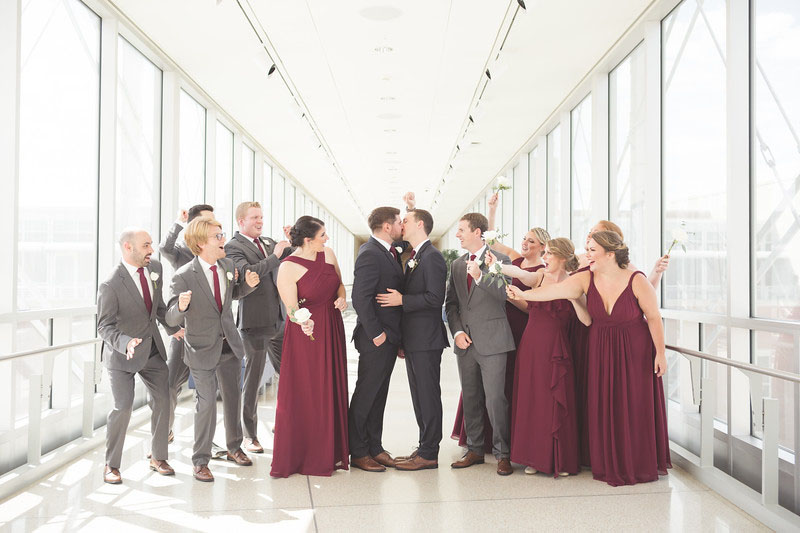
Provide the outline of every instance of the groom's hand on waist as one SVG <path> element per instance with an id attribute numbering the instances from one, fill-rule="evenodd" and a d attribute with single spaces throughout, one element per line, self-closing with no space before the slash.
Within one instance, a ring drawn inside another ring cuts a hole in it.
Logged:
<path id="1" fill-rule="evenodd" d="M 396 306 L 402 306 L 403 302 L 403 294 L 394 289 L 387 288 L 388 293 L 382 293 L 377 295 L 376 298 L 377 302 L 383 307 Z"/>

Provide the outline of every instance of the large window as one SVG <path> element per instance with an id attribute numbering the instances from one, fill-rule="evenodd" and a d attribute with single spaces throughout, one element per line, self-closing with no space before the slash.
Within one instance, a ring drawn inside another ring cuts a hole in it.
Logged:
<path id="1" fill-rule="evenodd" d="M 38 0 L 26 3 L 22 11 L 19 164 L 19 202 L 17 306 L 19 310 L 80 306 L 94 304 L 96 283 L 96 244 L 99 137 L 100 18 L 77 0 Z"/>
<path id="2" fill-rule="evenodd" d="M 241 192 L 240 201 L 251 201 L 255 200 L 254 193 L 255 155 L 254 151 L 245 144 L 242 144 L 242 159 L 241 182 Z"/>
<path id="3" fill-rule="evenodd" d="M 560 222 L 563 220 L 561 209 L 562 182 L 561 177 L 561 128 L 559 124 L 547 136 L 547 193 L 548 197 L 547 218 L 547 229 L 551 237 L 554 238 L 565 235 L 565 229 Z"/>
<path id="4" fill-rule="evenodd" d="M 215 218 L 223 224 L 223 231 L 231 238 L 236 227 L 233 223 L 232 205 L 233 201 L 233 132 L 217 121 L 216 126 L 216 152 L 215 159 L 216 163 L 214 209 Z"/>
<path id="5" fill-rule="evenodd" d="M 282 233 L 282 228 L 286 225 L 295 223 L 293 221 L 289 222 L 285 217 L 284 208 L 284 198 L 285 178 L 279 172 L 273 171 L 272 182 L 272 188 L 273 192 L 271 205 L 272 219 L 273 237 L 278 238 Z"/>
<path id="6" fill-rule="evenodd" d="M 540 162 L 546 155 L 541 147 L 537 144 L 528 155 L 528 214 L 529 228 L 538 227 L 547 227 L 547 222 L 546 197 L 547 193 L 546 188 L 546 176 L 541 176 L 540 166 Z M 544 205 L 544 210 L 539 207 Z M 540 200 L 544 197 L 544 201 Z"/>
<path id="7" fill-rule="evenodd" d="M 268 163 L 264 162 L 262 175 L 263 179 L 263 184 L 262 188 L 263 194 L 261 202 L 262 203 L 263 219 L 263 234 L 274 238 L 272 221 L 273 217 L 272 215 L 273 207 L 272 200 L 273 196 L 272 185 L 272 168 Z"/>
<path id="8" fill-rule="evenodd" d="M 154 239 L 158 239 L 161 126 L 161 71 L 128 42 L 120 36 L 118 46 L 116 170 L 115 203 L 115 236 L 124 228 L 130 226 L 142 227 L 148 230 Z M 119 247 L 114 247 L 116 255 L 120 256 Z"/>
<path id="9" fill-rule="evenodd" d="M 178 195 L 180 208 L 185 209 L 205 201 L 206 109 L 192 98 L 189 94 L 181 89 L 179 104 L 180 123 L 179 140 L 179 186 Z"/>
<path id="10" fill-rule="evenodd" d="M 755 119 L 755 130 L 753 134 L 753 153 L 755 173 L 752 199 L 754 260 L 753 269 L 753 282 L 755 286 L 754 315 L 773 319 L 800 321 L 800 251 L 800 150 L 800 95 L 798 89 L 800 75 L 800 3 L 771 0 L 758 0 L 755 4 L 754 86 L 755 90 L 753 114 Z"/>
<path id="11" fill-rule="evenodd" d="M 644 206 L 646 189 L 645 172 L 645 50 L 641 44 L 609 74 L 609 182 L 610 218 L 622 228 L 630 253 L 631 263 L 642 267 L 651 259 L 643 257 L 646 222 Z"/>
<path id="12" fill-rule="evenodd" d="M 593 225 L 591 220 L 592 210 L 592 98 L 590 94 L 571 111 L 571 163 L 570 167 L 571 185 L 571 237 L 578 250 L 582 250 L 584 243 L 584 237 L 589 228 Z"/>
<path id="13" fill-rule="evenodd" d="M 725 313 L 727 298 L 726 192 L 726 70 L 724 57 L 726 33 L 726 4 L 724 0 L 684 1 L 662 23 L 663 58 L 662 69 L 663 230 L 665 247 L 672 241 L 672 232 L 684 226 L 689 235 L 687 253 L 674 249 L 669 272 L 664 281 L 664 307 Z"/>

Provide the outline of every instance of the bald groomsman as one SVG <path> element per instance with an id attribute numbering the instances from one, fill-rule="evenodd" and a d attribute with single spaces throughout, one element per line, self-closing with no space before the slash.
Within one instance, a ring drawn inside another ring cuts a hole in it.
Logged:
<path id="1" fill-rule="evenodd" d="M 137 372 L 149 391 L 149 405 L 152 411 L 151 430 L 152 434 L 150 468 L 162 475 L 174 475 L 174 471 L 167 462 L 168 450 L 169 412 L 167 354 L 156 321 L 161 322 L 170 333 L 176 334 L 181 328 L 167 325 L 165 321 L 166 308 L 162 296 L 162 268 L 160 262 L 150 259 L 153 251 L 151 236 L 144 230 L 129 229 L 122 232 L 119 241 L 123 257 L 121 263 L 107 280 L 100 285 L 98 293 L 98 334 L 103 340 L 102 355 L 108 370 L 114 406 L 108 414 L 104 482 L 118 485 L 122 479 L 119 471 L 125 436 L 131 415 L 134 396 L 134 377 Z"/>
<path id="2" fill-rule="evenodd" d="M 181 210 L 178 214 L 178 220 L 173 224 L 159 248 L 160 254 L 168 260 L 175 271 L 191 261 L 195 256 L 182 240 L 177 240 L 185 225 L 200 216 L 213 217 L 213 207 L 207 204 L 193 205 L 189 210 Z M 177 397 L 182 386 L 189 380 L 189 370 L 183 361 L 183 339 L 184 331 L 182 327 L 180 332 L 174 336 L 170 343 L 168 361 L 170 401 L 169 424 L 169 442 L 173 441 L 174 436 L 173 432 L 174 416 L 177 403 Z M 218 447 L 218 453 L 224 453 L 224 449 Z"/>
<path id="3" fill-rule="evenodd" d="M 166 316 L 168 323 L 174 326 L 185 324 L 184 360 L 195 382 L 196 408 L 194 419 L 194 443 L 192 459 L 195 479 L 210 483 L 215 480 L 207 465 L 211 457 L 212 438 L 216 428 L 216 398 L 218 388 L 222 398 L 227 451 L 226 459 L 243 466 L 253 465 L 242 449 L 241 400 L 239 385 L 244 350 L 241 338 L 234 322 L 231 307 L 232 301 L 251 293 L 259 282 L 259 275 L 251 270 L 241 274 L 235 267 L 233 261 L 225 257 L 225 235 L 219 222 L 209 217 L 198 217 L 187 226 L 184 238 L 195 258 L 176 272 L 172 279 L 171 296 Z"/>
<path id="4" fill-rule="evenodd" d="M 248 201 L 238 205 L 235 214 L 239 230 L 225 246 L 226 254 L 241 272 L 249 270 L 258 273 L 262 281 L 254 291 L 239 301 L 237 316 L 237 324 L 244 346 L 246 362 L 242 395 L 242 412 L 244 436 L 247 440 L 245 448 L 249 453 L 264 453 L 257 436 L 258 419 L 257 414 L 258 390 L 264 372 L 268 353 L 274 369 L 279 371 L 284 329 L 285 317 L 275 282 L 282 255 L 290 245 L 288 241 L 277 242 L 267 237 L 262 237 L 263 215 L 260 203 Z"/>

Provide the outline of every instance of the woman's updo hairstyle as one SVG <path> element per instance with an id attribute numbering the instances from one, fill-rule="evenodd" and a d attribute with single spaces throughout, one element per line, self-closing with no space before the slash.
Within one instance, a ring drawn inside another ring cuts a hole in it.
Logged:
<path id="1" fill-rule="evenodd" d="M 292 227 L 290 231 L 290 242 L 293 247 L 299 247 L 305 244 L 304 238 L 308 238 L 313 240 L 321 228 L 325 227 L 322 220 L 311 216 L 305 215 L 300 217 Z"/>
<path id="2" fill-rule="evenodd" d="M 533 233 L 537 240 L 546 245 L 551 239 L 549 234 L 546 229 L 539 227 L 534 227 L 529 230 L 530 233 Z M 544 256 L 544 250 L 542 250 L 541 255 Z"/>
<path id="3" fill-rule="evenodd" d="M 627 246 L 623 241 L 621 236 L 617 233 L 612 231 L 599 231 L 592 234 L 591 238 L 607 252 L 611 252 L 615 254 L 615 258 L 617 263 L 620 268 L 627 268 L 629 261 L 629 250 Z"/>
<path id="4" fill-rule="evenodd" d="M 574 252 L 575 248 L 573 244 L 569 239 L 561 237 L 549 240 L 546 244 L 550 253 L 559 257 L 566 261 L 565 268 L 568 272 L 572 272 L 578 269 L 579 265 L 579 261 Z"/>
<path id="5" fill-rule="evenodd" d="M 603 230 L 617 233 L 621 239 L 624 239 L 624 235 L 620 227 L 616 224 L 610 221 L 606 220 L 600 220 L 597 224 L 597 226 L 601 227 Z"/>

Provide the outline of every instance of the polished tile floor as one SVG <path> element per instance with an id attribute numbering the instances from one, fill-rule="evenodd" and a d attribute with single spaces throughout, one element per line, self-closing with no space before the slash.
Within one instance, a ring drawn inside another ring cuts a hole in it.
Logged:
<path id="1" fill-rule="evenodd" d="M 251 454 L 255 465 L 249 468 L 214 460 L 210 466 L 217 480 L 212 484 L 198 483 L 191 477 L 192 401 L 185 401 L 178 407 L 176 440 L 170 447 L 170 462 L 177 474 L 173 477 L 161 477 L 150 471 L 146 459 L 149 423 L 129 429 L 121 472 L 125 483 L 115 486 L 102 483 L 103 451 L 102 446 L 24 491 L 0 504 L 0 531 L 186 531 L 208 531 L 230 533 L 248 531 L 546 531 L 561 530 L 622 531 L 764 531 L 768 529 L 678 468 L 655 483 L 615 488 L 593 480 L 589 472 L 558 480 L 544 475 L 525 475 L 518 465 L 513 476 L 501 477 L 495 473 L 494 459 L 487 455 L 487 464 L 454 472 L 448 465 L 463 453 L 455 441 L 444 438 L 438 471 L 370 473 L 360 471 L 338 472 L 328 478 L 295 475 L 287 479 L 270 479 L 271 437 L 268 427 L 274 418 L 276 387 L 270 387 L 260 406 L 264 455 Z M 386 412 L 385 447 L 394 454 L 409 453 L 417 433 L 403 362 L 398 362 L 393 375 Z M 446 351 L 442 367 L 445 433 L 449 435 L 460 390 L 453 353 Z M 349 346 L 350 391 L 354 387 L 358 354 Z M 354 315 L 346 313 L 347 332 L 353 328 Z M 217 443 L 224 434 L 220 415 Z"/>

